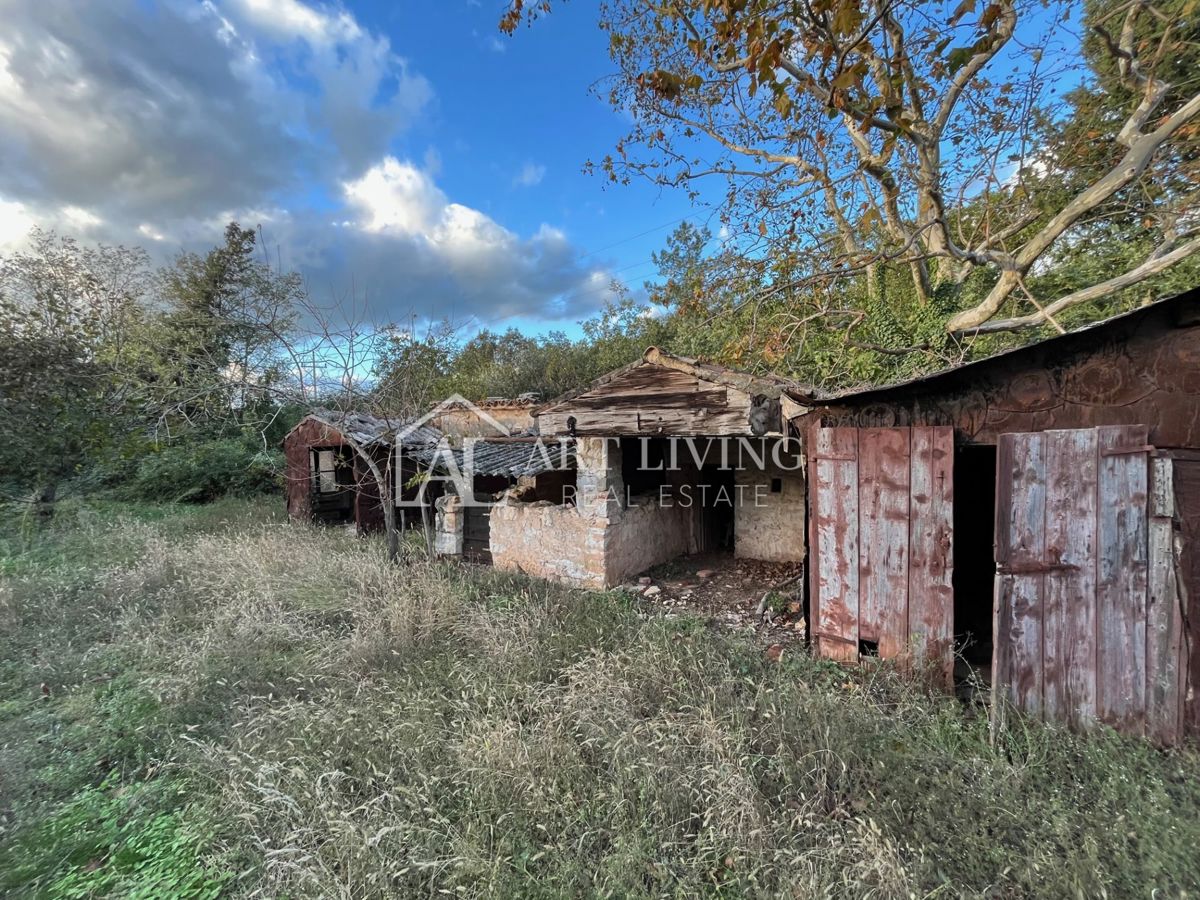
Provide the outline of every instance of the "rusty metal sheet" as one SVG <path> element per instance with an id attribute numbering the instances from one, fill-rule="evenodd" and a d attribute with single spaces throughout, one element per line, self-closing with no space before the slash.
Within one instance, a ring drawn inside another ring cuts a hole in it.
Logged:
<path id="1" fill-rule="evenodd" d="M 1096 719 L 1097 626 L 1095 618 L 1098 436 L 1094 429 L 1050 431 L 1045 434 L 1045 464 L 1046 468 L 1045 553 L 1043 640 L 1043 712 L 1046 719 L 1065 721 L 1076 727 L 1085 727 Z"/>
<path id="2" fill-rule="evenodd" d="M 817 429 L 809 434 L 809 466 L 812 502 L 810 550 L 814 563 L 811 567 L 811 593 L 815 649 L 819 656 L 844 660 L 857 660 L 859 636 L 859 586 L 858 431 L 851 428 Z"/>
<path id="3" fill-rule="evenodd" d="M 909 529 L 908 639 L 913 651 L 939 670 L 941 680 L 949 687 L 952 683 L 953 669 L 954 601 L 952 581 L 953 571 L 953 472 L 954 442 L 953 429 L 948 427 L 915 427 L 911 433 L 910 517 Z"/>
<path id="4" fill-rule="evenodd" d="M 814 428 L 809 431 L 810 494 L 812 501 L 810 536 L 814 636 L 819 655 L 846 660 L 857 659 L 861 642 L 874 642 L 881 658 L 907 661 L 913 651 L 933 657 L 947 685 L 951 682 L 953 655 L 952 525 L 953 519 L 953 432 L 951 428 L 887 429 Z"/>
<path id="5" fill-rule="evenodd" d="M 1098 480 L 1097 607 L 1099 642 L 1097 667 L 1099 678 L 1097 702 L 1099 718 L 1128 733 L 1136 733 L 1144 729 L 1146 708 L 1146 610 L 1148 587 L 1148 483 L 1147 428 L 1143 426 L 1113 426 L 1098 428 L 1100 454 Z M 1130 453 L 1112 453 L 1117 449 L 1143 447 Z"/>
<path id="6" fill-rule="evenodd" d="M 804 404 L 828 426 L 954 425 L 971 442 L 993 444 L 1002 433 L 1027 433 L 1050 429 L 1079 429 L 1110 425 L 1148 425 L 1150 442 L 1157 447 L 1200 449 L 1200 329 L 1192 316 L 1185 325 L 1179 316 L 1200 306 L 1199 291 L 1143 307 L 1105 325 L 1059 337 L 901 385 L 850 392 L 824 400 L 813 399 Z"/>
<path id="7" fill-rule="evenodd" d="M 1002 435 L 999 442 L 997 508 L 997 592 L 994 681 L 1025 712 L 1083 727 L 1097 718 L 1128 734 L 1148 733 L 1164 743 L 1173 743 L 1180 735 L 1184 693 L 1184 617 L 1180 606 L 1169 466 L 1156 460 L 1155 499 L 1151 502 L 1147 426 L 1102 426 L 1097 428 Z"/>
<path id="8" fill-rule="evenodd" d="M 908 556 L 910 497 L 910 430 L 906 428 L 863 429 L 859 435 L 859 590 L 860 639 L 877 642 L 880 657 L 895 659 L 906 655 L 908 633 Z"/>

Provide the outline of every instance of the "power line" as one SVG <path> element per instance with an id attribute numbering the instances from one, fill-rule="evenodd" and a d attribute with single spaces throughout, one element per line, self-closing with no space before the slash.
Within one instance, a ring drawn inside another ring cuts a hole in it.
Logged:
<path id="1" fill-rule="evenodd" d="M 579 259 L 584 259 L 612 248 L 632 241 L 692 218 L 698 214 L 692 213 L 666 223 L 656 226 L 634 235 L 590 251 L 580 256 Z"/>

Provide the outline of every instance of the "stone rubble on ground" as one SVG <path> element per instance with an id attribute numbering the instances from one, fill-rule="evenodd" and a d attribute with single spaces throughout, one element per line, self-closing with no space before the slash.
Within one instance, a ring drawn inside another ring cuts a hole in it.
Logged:
<path id="1" fill-rule="evenodd" d="M 714 623 L 733 630 L 749 630 L 755 632 L 764 644 L 782 644 L 805 640 L 806 634 L 801 589 L 794 581 L 800 570 L 795 564 L 741 560 L 735 563 L 723 557 L 717 566 L 707 566 L 698 559 L 695 571 L 680 571 L 680 565 L 655 570 L 653 575 L 643 575 L 623 587 L 660 609 L 662 615 L 675 619 L 677 612 L 703 615 Z M 763 621 L 759 621 L 760 601 L 773 594 L 772 608 L 768 608 Z"/>

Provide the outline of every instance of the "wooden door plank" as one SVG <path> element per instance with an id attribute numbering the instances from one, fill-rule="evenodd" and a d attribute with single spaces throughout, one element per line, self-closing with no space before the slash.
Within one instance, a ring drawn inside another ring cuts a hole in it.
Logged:
<path id="1" fill-rule="evenodd" d="M 1150 503 L 1148 530 L 1148 578 L 1146 668 L 1147 673 L 1146 704 L 1147 733 L 1158 743 L 1168 746 L 1176 744 L 1182 736 L 1183 686 L 1183 628 L 1182 609 L 1176 574 L 1174 488 L 1173 483 L 1174 461 L 1164 457 L 1151 460 Z"/>
<path id="2" fill-rule="evenodd" d="M 1015 706 L 1034 716 L 1042 716 L 1042 643 L 1043 575 L 1041 571 L 1045 548 L 1045 439 L 1043 433 L 1001 435 L 999 458 L 1006 466 L 998 471 L 997 511 L 998 533 L 1004 536 L 998 543 L 998 577 L 1006 583 L 997 586 L 997 599 L 1005 605 L 996 612 L 1003 620 L 996 637 L 1005 641 L 1005 646 L 996 650 L 1004 660 L 1003 670 L 1008 696 Z"/>
<path id="3" fill-rule="evenodd" d="M 952 545 L 954 436 L 952 427 L 913 427 L 911 434 L 910 514 L 909 533 L 908 639 L 915 654 L 919 654 L 936 673 L 939 681 L 949 688 L 953 681 L 953 549 Z"/>
<path id="4" fill-rule="evenodd" d="M 1076 727 L 1087 727 L 1096 717 L 1097 648 L 1095 611 L 1098 436 L 1094 429 L 1046 432 L 1046 522 L 1043 630 L 1043 708 L 1045 719 L 1065 721 Z"/>
<path id="5" fill-rule="evenodd" d="M 1000 571 L 1010 559 L 1013 476 L 1015 442 L 1010 436 L 1002 434 L 998 437 L 997 449 L 995 502 L 993 533 L 993 555 L 998 570 L 994 578 L 993 605 L 993 645 L 991 673 L 993 726 L 998 722 L 1007 702 L 1011 702 L 1012 664 L 1012 625 L 1010 587 L 1011 579 Z"/>
<path id="6" fill-rule="evenodd" d="M 862 429 L 859 436 L 859 495 L 860 639 L 877 642 L 880 658 L 899 659 L 908 653 L 908 560 L 910 485 L 910 429 L 905 428 Z"/>
<path id="7" fill-rule="evenodd" d="M 812 498 L 812 563 L 814 645 L 818 656 L 849 661 L 857 660 L 859 643 L 859 583 L 858 430 L 853 428 L 818 428 L 812 432 L 810 464 Z"/>
<path id="8" fill-rule="evenodd" d="M 1144 730 L 1146 706 L 1146 608 L 1148 588 L 1148 479 L 1147 428 L 1143 426 L 1107 426 L 1098 429 L 1099 444 L 1097 574 L 1098 659 L 1098 717 L 1127 734 Z"/>

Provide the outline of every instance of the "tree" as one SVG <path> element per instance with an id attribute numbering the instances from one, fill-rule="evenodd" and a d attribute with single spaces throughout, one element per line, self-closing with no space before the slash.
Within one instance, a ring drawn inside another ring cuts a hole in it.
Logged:
<path id="1" fill-rule="evenodd" d="M 209 426 L 219 428 L 267 427 L 278 407 L 276 401 L 281 383 L 290 376 L 284 352 L 304 298 L 304 286 L 298 274 L 274 270 L 268 263 L 257 258 L 256 232 L 231 222 L 224 231 L 225 242 L 205 254 L 183 253 L 158 275 L 158 293 L 165 310 L 158 321 L 155 343 L 158 349 L 153 394 L 157 424 L 168 436 L 181 426 Z"/>
<path id="2" fill-rule="evenodd" d="M 0 340 L 6 351 L 0 370 L 0 431 L 6 436 L 0 448 L 0 479 L 19 487 L 36 486 L 43 513 L 51 514 L 59 482 L 128 434 L 141 399 L 133 373 L 141 355 L 146 296 L 151 282 L 147 256 L 141 250 L 122 247 L 83 247 L 72 239 L 34 230 L 28 248 L 0 260 Z"/>
<path id="3" fill-rule="evenodd" d="M 349 429 L 342 429 L 342 435 L 365 474 L 357 489 L 369 488 L 381 505 L 389 560 L 399 560 L 401 523 L 397 516 L 396 493 L 399 464 L 392 441 L 405 425 L 422 415 L 438 397 L 438 387 L 454 345 L 455 328 L 447 323 L 430 323 L 421 335 L 413 316 L 407 328 L 391 323 L 373 323 L 365 301 L 349 292 L 324 305 L 314 301 L 302 291 L 292 299 L 297 324 L 283 342 L 291 377 L 284 383 L 293 404 L 309 408 L 320 406 L 327 410 L 335 424 L 355 414 L 366 414 L 383 421 L 387 446 L 359 441 Z M 423 524 L 427 552 L 433 553 L 433 523 L 423 508 Z"/>
<path id="4" fill-rule="evenodd" d="M 1047 253 L 1030 282 L 1037 296 L 1062 297 L 1122 274 L 1153 254 L 1169 235 L 1187 234 L 1187 215 L 1194 215 L 1200 182 L 1200 143 L 1196 140 L 1198 125 L 1194 122 L 1180 130 L 1179 138 L 1164 145 L 1134 189 L 1119 192 L 1074 228 L 1069 240 L 1060 241 Z M 1124 5 L 1113 0 L 1087 0 L 1083 18 L 1089 28 L 1082 45 L 1091 76 L 1064 96 L 1065 108 L 1060 116 L 1041 116 L 1037 155 L 1019 176 L 1051 213 L 1118 162 L 1123 146 L 1118 139 L 1128 109 L 1135 101 L 1105 40 L 1125 12 Z M 1163 0 L 1152 11 L 1173 21 L 1173 52 L 1158 63 L 1160 77 L 1171 85 L 1162 105 L 1171 109 L 1200 88 L 1200 21 L 1189 9 L 1189 0 Z M 1200 259 L 1194 256 L 1176 264 L 1127 294 L 1146 296 L 1180 292 L 1196 283 Z M 1144 17 L 1137 26 L 1136 41 L 1144 41 L 1154 36 Z M 1099 311 L 1116 313 L 1121 308 L 1110 299 L 1091 305 Z"/>
<path id="5" fill-rule="evenodd" d="M 607 98 L 634 117 L 633 129 L 601 167 L 612 179 L 644 178 L 693 191 L 701 179 L 722 178 L 728 188 L 721 213 L 745 258 L 761 261 L 765 296 L 794 296 L 836 282 L 861 281 L 863 303 L 880 301 L 888 268 L 905 270 L 915 304 L 942 309 L 943 328 L 952 333 L 978 333 L 1036 326 L 1077 305 L 1108 297 L 1166 271 L 1200 250 L 1192 191 L 1147 190 L 1174 161 L 1195 152 L 1200 95 L 1170 60 L 1191 50 L 1193 36 L 1152 4 L 1137 0 L 1097 7 L 1088 14 L 1096 89 L 1104 92 L 1117 126 L 1099 137 L 1111 152 L 1068 190 L 1035 174 L 1044 163 L 1040 124 L 1056 118 L 1054 86 L 1074 74 L 1054 50 L 1075 7 L 1068 3 L 1013 0 L 963 0 L 954 8 L 901 0 L 609 0 L 600 11 L 616 70 Z M 1150 249 L 1119 272 L 1056 296 L 1035 296 L 1029 280 L 1105 215 L 1120 215 L 1119 200 L 1143 193 Z M 550 5 L 514 0 L 500 26 L 509 31 Z"/>

